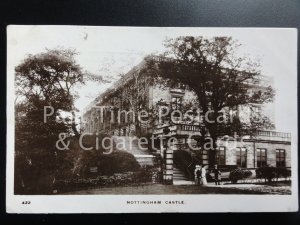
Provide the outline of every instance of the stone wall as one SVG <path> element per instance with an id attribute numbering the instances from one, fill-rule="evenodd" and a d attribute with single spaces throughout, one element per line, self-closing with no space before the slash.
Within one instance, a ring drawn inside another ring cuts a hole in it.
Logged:
<path id="1" fill-rule="evenodd" d="M 291 147 L 290 143 L 270 142 L 255 142 L 255 143 L 251 141 L 247 142 L 246 141 L 242 142 L 239 142 L 235 143 L 236 147 L 245 147 L 247 150 L 247 168 L 253 168 L 257 167 L 257 153 L 254 151 L 259 148 L 263 148 L 266 149 L 267 161 L 267 165 L 274 166 L 276 166 L 276 150 L 279 149 L 284 149 L 285 151 L 285 159 L 286 167 L 291 167 Z M 237 162 L 236 149 L 232 143 L 232 145 L 227 142 L 221 141 L 217 144 L 220 146 L 225 146 L 226 148 L 225 157 L 226 165 L 236 165 Z"/>

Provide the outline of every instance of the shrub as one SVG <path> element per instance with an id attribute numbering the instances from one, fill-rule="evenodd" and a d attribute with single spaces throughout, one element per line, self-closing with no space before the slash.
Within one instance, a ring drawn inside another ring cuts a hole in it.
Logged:
<path id="1" fill-rule="evenodd" d="M 96 173 L 99 175 L 112 175 L 116 173 L 122 173 L 132 171 L 138 171 L 140 167 L 140 166 L 132 154 L 129 153 L 124 151 L 115 151 L 109 155 L 105 155 L 101 153 L 97 152 L 84 152 L 83 156 L 80 163 L 81 163 L 82 168 L 81 173 L 81 175 L 85 177 L 89 177 L 91 175 L 89 171 L 90 167 L 97 167 L 98 172 Z"/>
<path id="2" fill-rule="evenodd" d="M 70 170 L 75 175 L 82 177 L 95 177 L 101 175 L 112 175 L 115 173 L 122 173 L 130 171 L 135 171 L 139 170 L 140 166 L 133 155 L 125 151 L 115 150 L 115 145 L 113 150 L 111 154 L 106 154 L 102 153 L 106 150 L 102 149 L 101 142 L 99 145 L 99 149 L 86 150 L 82 150 L 80 147 L 77 139 L 73 138 L 70 145 L 69 156 L 70 161 L 72 162 L 72 166 Z M 89 147 L 95 147 L 97 138 L 100 143 L 107 135 L 101 134 L 96 135 L 90 135 L 86 136 L 83 140 L 84 146 Z M 91 167 L 97 167 L 97 173 L 91 173 L 90 170 Z M 69 179 L 71 176 L 61 176 L 60 179 Z"/>
<path id="3" fill-rule="evenodd" d="M 46 194 L 51 193 L 52 189 L 52 185 L 54 180 L 55 166 L 55 160 L 54 155 L 46 151 L 40 150 L 39 152 L 35 151 L 25 154 L 18 153 L 15 157 L 15 171 L 14 180 L 15 178 L 14 193 L 17 194 Z"/>
<path id="4" fill-rule="evenodd" d="M 15 194 L 47 194 L 52 193 L 54 180 L 69 180 L 81 178 L 94 178 L 98 176 L 106 175 L 110 176 L 116 173 L 122 173 L 132 171 L 137 171 L 141 168 L 133 155 L 124 151 L 114 151 L 110 154 L 103 154 L 103 149 L 86 151 L 81 149 L 77 137 L 70 137 L 70 150 L 60 151 L 55 151 L 56 149 L 51 146 L 46 145 L 42 148 L 33 149 L 29 152 L 18 152 L 15 157 L 15 186 L 14 184 Z M 85 146 L 95 146 L 96 136 L 89 135 L 83 139 Z M 97 167 L 97 173 L 90 173 L 90 167 Z M 98 135 L 98 140 L 101 141 L 106 136 L 102 134 Z"/>
<path id="5" fill-rule="evenodd" d="M 278 167 L 276 170 L 276 176 L 277 178 L 282 177 L 287 178 L 291 176 L 291 170 L 287 168 L 283 167 Z"/>
<path id="6" fill-rule="evenodd" d="M 135 172 L 117 173 L 113 175 L 109 176 L 99 176 L 92 178 L 81 178 L 81 177 L 69 179 L 61 180 L 57 180 L 54 185 L 54 189 L 56 189 L 58 193 L 68 192 L 81 190 L 94 188 L 107 187 L 134 185 L 142 183 L 150 182 L 152 178 L 152 170 L 141 169 Z"/>
<path id="7" fill-rule="evenodd" d="M 269 166 L 264 166 L 266 167 L 261 167 L 256 169 L 256 177 L 258 178 L 262 178 L 266 180 L 268 180 L 268 182 L 273 182 L 271 181 L 275 178 L 284 177 L 286 178 L 291 176 L 291 171 L 286 168 L 277 167 Z"/>
<path id="8" fill-rule="evenodd" d="M 259 178 L 263 178 L 269 182 L 271 182 L 274 177 L 275 179 L 276 175 L 276 169 L 275 167 L 271 167 L 265 166 L 267 167 L 261 167 L 256 169 L 256 177 Z"/>
<path id="9" fill-rule="evenodd" d="M 238 180 L 240 180 L 248 178 L 252 175 L 252 172 L 248 170 L 243 170 L 239 168 L 238 169 L 232 170 L 229 175 L 229 180 L 233 183 L 237 183 Z"/>

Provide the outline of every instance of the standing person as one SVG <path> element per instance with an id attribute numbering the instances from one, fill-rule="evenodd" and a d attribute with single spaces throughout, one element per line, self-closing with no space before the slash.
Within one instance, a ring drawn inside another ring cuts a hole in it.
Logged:
<path id="1" fill-rule="evenodd" d="M 222 171 L 218 170 L 218 165 L 215 165 L 214 169 L 215 183 L 216 185 L 220 185 L 221 176 L 221 172 Z"/>
<path id="2" fill-rule="evenodd" d="M 200 167 L 201 166 L 197 165 L 196 164 L 194 173 L 195 179 L 195 183 L 196 185 L 200 185 L 201 173 Z"/>
<path id="3" fill-rule="evenodd" d="M 162 183 L 163 177 L 162 171 L 161 167 L 158 167 L 157 174 L 157 181 L 158 183 Z"/>
<path id="4" fill-rule="evenodd" d="M 206 168 L 205 167 L 207 166 L 202 166 L 201 171 L 201 184 L 203 185 L 207 185 L 206 172 Z"/>

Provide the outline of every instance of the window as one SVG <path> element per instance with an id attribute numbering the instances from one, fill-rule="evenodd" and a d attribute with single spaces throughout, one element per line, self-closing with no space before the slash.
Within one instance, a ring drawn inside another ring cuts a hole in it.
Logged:
<path id="1" fill-rule="evenodd" d="M 225 148 L 224 146 L 220 146 L 218 150 L 217 151 L 216 157 L 216 161 L 218 165 L 223 165 L 227 164 L 225 162 Z"/>
<path id="2" fill-rule="evenodd" d="M 262 148 L 258 148 L 256 151 L 257 157 L 257 167 L 262 167 L 267 165 L 267 161 L 266 157 L 268 156 L 266 156 L 267 152 L 266 154 L 266 149 Z"/>
<path id="3" fill-rule="evenodd" d="M 172 106 L 172 110 L 180 110 L 181 109 L 182 99 L 179 97 L 172 97 L 172 101 L 171 106 Z"/>
<path id="4" fill-rule="evenodd" d="M 178 83 L 177 87 L 181 89 L 185 89 L 185 85 L 181 83 Z"/>
<path id="5" fill-rule="evenodd" d="M 240 167 L 247 167 L 247 152 L 246 148 L 242 147 L 238 147 L 236 150 L 237 164 Z"/>
<path id="6" fill-rule="evenodd" d="M 283 149 L 277 149 L 276 152 L 276 167 L 285 167 L 285 150 Z"/>

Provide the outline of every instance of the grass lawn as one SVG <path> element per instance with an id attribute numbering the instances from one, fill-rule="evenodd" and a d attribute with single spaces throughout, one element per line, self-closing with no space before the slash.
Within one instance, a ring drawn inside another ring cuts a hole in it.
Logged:
<path id="1" fill-rule="evenodd" d="M 189 185 L 174 185 L 152 184 L 144 184 L 139 186 L 113 187 L 105 187 L 65 193 L 63 194 L 78 195 L 88 195 L 92 194 L 101 195 L 103 194 L 106 195 L 139 194 L 291 194 L 290 185 L 287 184 L 283 185 L 269 186 L 271 185 L 257 185 L 253 184 L 249 185 L 245 184 L 231 185 L 226 185 L 216 186 L 210 185 L 205 187 L 201 186 Z"/>

